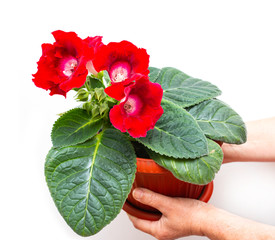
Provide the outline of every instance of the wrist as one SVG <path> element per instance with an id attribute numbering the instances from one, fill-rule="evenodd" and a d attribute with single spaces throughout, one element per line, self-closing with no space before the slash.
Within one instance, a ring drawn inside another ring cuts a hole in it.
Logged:
<path id="1" fill-rule="evenodd" d="M 191 235 L 203 236 L 207 236 L 207 238 L 209 234 L 208 233 L 212 231 L 209 227 L 214 228 L 212 220 L 213 219 L 212 216 L 214 216 L 217 209 L 212 205 L 211 204 L 207 204 L 203 202 L 201 202 L 201 207 L 198 211 L 197 210 L 193 219 L 194 224 L 192 225 L 194 226 L 192 230 L 191 228 Z M 211 220 L 211 223 L 208 221 Z"/>
<path id="2" fill-rule="evenodd" d="M 204 236 L 212 240 L 223 240 L 225 239 L 223 235 L 222 227 L 219 225 L 223 225 L 224 216 L 223 211 L 223 210 L 217 208 L 210 204 L 207 204 L 207 207 L 204 209 L 200 224 L 201 228 L 200 229 L 200 236 Z"/>
<path id="3" fill-rule="evenodd" d="M 239 145 L 229 144 L 224 143 L 222 146 L 222 148 L 224 155 L 223 164 L 226 163 L 234 162 L 239 161 L 243 161 L 243 157 L 244 147 L 243 145 Z"/>

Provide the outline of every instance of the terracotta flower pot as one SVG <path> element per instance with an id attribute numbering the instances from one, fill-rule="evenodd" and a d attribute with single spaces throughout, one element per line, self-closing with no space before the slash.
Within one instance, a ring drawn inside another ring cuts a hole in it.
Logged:
<path id="1" fill-rule="evenodd" d="M 157 164 L 151 159 L 137 158 L 137 168 L 136 177 L 131 191 L 122 209 L 131 215 L 139 218 L 149 220 L 156 221 L 161 217 L 161 213 L 157 210 L 153 208 L 146 205 L 142 204 L 134 199 L 132 195 L 132 190 L 138 187 L 143 187 L 162 194 L 167 196 L 176 197 L 185 197 L 189 198 L 198 199 L 205 202 L 208 202 L 212 194 L 213 190 L 213 181 L 207 185 L 196 185 L 181 181 L 173 176 L 172 173 Z"/>

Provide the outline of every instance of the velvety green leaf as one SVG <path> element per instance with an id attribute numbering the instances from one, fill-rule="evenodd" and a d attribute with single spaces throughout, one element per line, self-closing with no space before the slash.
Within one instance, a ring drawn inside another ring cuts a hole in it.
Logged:
<path id="1" fill-rule="evenodd" d="M 211 99 L 221 94 L 221 91 L 215 86 L 209 82 L 205 81 L 195 78 L 193 78 L 178 70 L 174 68 L 168 67 L 160 69 L 150 67 L 150 81 L 155 82 L 161 84 L 164 91 L 163 94 L 163 98 L 172 102 L 184 108 L 187 107 L 192 106 L 201 102 L 205 100 Z"/>
<path id="2" fill-rule="evenodd" d="M 240 144 L 244 143 L 246 140 L 246 129 L 245 124 L 239 115 L 231 108 L 226 104 L 221 101 L 216 99 L 212 99 L 201 103 L 189 109 L 190 114 L 196 119 L 199 125 L 207 137 L 216 140 L 229 143 Z"/>
<path id="3" fill-rule="evenodd" d="M 75 145 L 76 144 L 81 143 L 94 136 L 101 129 L 103 121 L 102 119 L 98 119 L 94 120 L 91 115 L 89 115 L 87 111 L 83 109 L 77 108 L 69 111 L 62 115 L 55 123 L 53 127 L 51 136 L 53 145 L 55 147 Z"/>
<path id="4" fill-rule="evenodd" d="M 147 137 L 137 139 L 148 148 L 161 154 L 177 158 L 195 158 L 204 155 L 208 154 L 208 151 L 206 138 L 196 121 L 187 111 L 180 107 L 168 101 L 163 100 L 161 104 L 164 110 L 163 114 L 156 124 L 154 129 L 147 132 Z"/>
<path id="5" fill-rule="evenodd" d="M 135 175 L 136 165 L 136 158 L 133 147 L 127 137 L 117 130 L 113 129 L 107 129 L 86 142 L 78 145 L 51 149 L 46 158 L 45 170 L 46 180 L 53 199 L 60 213 L 71 228 L 78 234 L 83 236 L 87 236 L 95 234 L 114 219 L 120 211 L 131 189 Z"/>
<path id="6" fill-rule="evenodd" d="M 160 69 L 153 67 L 149 67 L 149 72 L 150 70 L 149 77 L 151 82 L 156 82 L 157 79 L 160 73 Z"/>
<path id="7" fill-rule="evenodd" d="M 87 76 L 87 81 L 88 81 L 91 88 L 91 89 L 100 88 L 104 88 L 104 86 L 103 82 L 99 79 L 93 76 Z"/>
<path id="8" fill-rule="evenodd" d="M 208 184 L 210 182 L 214 179 L 215 175 L 219 170 L 223 160 L 223 153 L 219 145 L 213 141 L 208 139 L 209 155 L 205 156 L 195 159 L 177 159 L 161 155 L 151 151 L 149 153 L 152 159 L 153 159 L 160 165 L 172 172 L 175 177 L 183 181 L 195 184 L 202 185 Z"/>

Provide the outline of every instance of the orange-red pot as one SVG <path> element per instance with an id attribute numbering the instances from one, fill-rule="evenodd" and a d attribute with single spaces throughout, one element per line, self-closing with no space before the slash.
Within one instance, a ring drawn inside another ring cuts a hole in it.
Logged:
<path id="1" fill-rule="evenodd" d="M 151 159 L 137 158 L 137 170 L 135 180 L 131 191 L 122 209 L 129 214 L 142 219 L 150 220 L 154 221 L 158 220 L 161 216 L 160 212 L 153 208 L 140 203 L 133 198 L 132 193 L 133 189 L 139 187 L 143 187 L 162 194 L 167 196 L 176 197 L 185 197 L 189 198 L 198 199 L 205 202 L 208 202 L 212 194 L 213 190 L 213 181 L 207 185 L 196 185 L 181 181 L 173 176 L 171 172 L 165 169 L 157 164 Z"/>

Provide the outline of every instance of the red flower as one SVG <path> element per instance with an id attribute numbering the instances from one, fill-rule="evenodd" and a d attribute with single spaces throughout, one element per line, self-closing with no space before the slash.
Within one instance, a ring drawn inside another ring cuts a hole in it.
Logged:
<path id="1" fill-rule="evenodd" d="M 113 107 L 110 112 L 110 120 L 114 127 L 124 132 L 128 131 L 128 132 L 133 138 L 145 137 L 147 133 L 150 129 L 153 129 L 157 121 L 163 113 L 163 110 L 160 104 L 162 99 L 163 91 L 159 84 L 150 82 L 147 76 L 142 76 L 139 80 L 134 82 L 125 88 L 125 97 L 120 104 Z"/>
<path id="2" fill-rule="evenodd" d="M 115 83 L 119 83 L 124 81 L 130 78 L 133 74 L 138 73 L 146 75 L 149 73 L 148 66 L 149 68 L 149 56 L 144 48 L 138 48 L 130 42 L 126 41 L 122 41 L 117 43 L 116 42 L 112 42 L 100 48 L 96 54 L 95 58 L 93 62 L 96 72 L 97 71 L 107 70 L 110 76 L 112 84 Z"/>
<path id="3" fill-rule="evenodd" d="M 36 86 L 51 91 L 49 95 L 60 94 L 66 97 L 66 93 L 72 89 L 80 87 L 85 83 L 88 72 L 86 66 L 87 61 L 94 56 L 93 47 L 99 44 L 101 41 L 101 37 L 89 38 L 83 40 L 77 36 L 77 34 L 73 32 L 64 32 L 59 30 L 52 33 L 56 41 L 52 44 L 42 44 L 42 55 L 38 63 L 38 69 L 37 73 L 33 75 L 33 81 Z M 92 43 L 93 38 L 95 43 Z"/>

